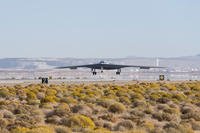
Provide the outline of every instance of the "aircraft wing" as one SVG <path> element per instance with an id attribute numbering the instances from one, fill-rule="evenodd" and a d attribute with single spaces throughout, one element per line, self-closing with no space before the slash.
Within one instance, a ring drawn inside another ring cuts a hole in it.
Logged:
<path id="1" fill-rule="evenodd" d="M 144 66 L 140 65 L 142 66 L 137 65 L 139 66 L 135 65 L 116 65 L 120 67 L 120 68 L 133 67 L 142 69 L 146 69 L 157 68 L 165 68 L 167 67 L 163 67 L 153 66 Z"/>
<path id="2" fill-rule="evenodd" d="M 68 68 L 70 69 L 85 68 L 95 68 L 100 69 L 102 67 L 105 69 L 119 69 L 129 67 L 133 67 L 143 69 L 158 68 L 166 68 L 164 67 L 150 66 L 143 66 L 129 65 L 123 65 L 109 64 L 90 64 L 88 65 L 82 65 L 72 66 L 58 67 L 55 69 L 64 69 Z"/>
<path id="3" fill-rule="evenodd" d="M 91 68 L 95 65 L 94 64 L 91 64 L 87 65 L 82 65 L 72 66 L 58 67 L 55 69 L 67 69 L 65 68 L 73 69 L 82 68 L 80 67 L 85 68 Z"/>

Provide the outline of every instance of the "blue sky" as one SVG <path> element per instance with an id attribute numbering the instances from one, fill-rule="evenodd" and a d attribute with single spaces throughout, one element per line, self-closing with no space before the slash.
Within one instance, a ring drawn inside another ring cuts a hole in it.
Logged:
<path id="1" fill-rule="evenodd" d="M 88 57 L 115 57 L 137 56 L 154 57 L 168 57 L 200 54 L 200 0 L 1 0 L 0 5 L 0 58 L 7 57 L 79 57 L 83 58 Z"/>

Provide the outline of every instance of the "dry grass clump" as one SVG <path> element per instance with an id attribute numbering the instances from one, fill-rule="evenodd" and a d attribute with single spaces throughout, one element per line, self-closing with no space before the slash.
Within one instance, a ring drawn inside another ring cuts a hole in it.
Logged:
<path id="1" fill-rule="evenodd" d="M 83 129 L 86 128 L 93 129 L 95 128 L 95 124 L 94 123 L 90 118 L 83 115 L 76 115 L 72 116 L 65 120 L 64 124 L 69 127 L 73 129 L 74 130 L 78 130 L 76 129 L 81 130 L 82 130 L 83 127 Z"/>
<path id="2" fill-rule="evenodd" d="M 144 129 L 139 129 L 141 128 L 137 129 L 134 129 L 129 131 L 123 132 L 126 133 L 146 133 L 148 132 Z"/>
<path id="3" fill-rule="evenodd" d="M 58 116 L 55 115 L 47 117 L 45 121 L 46 123 L 51 124 L 57 125 L 61 123 L 61 118 Z"/>
<path id="4" fill-rule="evenodd" d="M 54 114 L 60 116 L 64 116 L 70 113 L 70 109 L 69 105 L 65 103 L 63 103 L 59 104 L 56 108 L 55 107 Z"/>
<path id="5" fill-rule="evenodd" d="M 0 118 L 0 129 L 3 129 L 7 127 L 8 123 L 8 121 L 6 119 L 2 118 Z"/>
<path id="6" fill-rule="evenodd" d="M 101 84 L 60 84 L 44 85 L 38 84 L 7 86 L 0 86 L 0 133 L 35 133 L 39 132 L 56 133 L 81 132 L 95 133 L 124 132 L 141 133 L 145 132 L 156 133 L 164 133 L 168 132 L 173 133 L 192 133 L 200 130 L 200 82 L 196 81 L 197 82 L 151 82 L 142 82 L 122 84 L 103 83 Z"/>
<path id="7" fill-rule="evenodd" d="M 97 99 L 97 104 L 105 108 L 107 108 L 111 106 L 115 101 L 116 100 L 111 99 L 103 98 L 101 99 Z"/>
<path id="8" fill-rule="evenodd" d="M 115 130 L 118 131 L 123 131 L 130 130 L 135 128 L 135 123 L 134 123 L 130 120 L 125 120 L 120 122 L 116 125 Z"/>
<path id="9" fill-rule="evenodd" d="M 72 133 L 71 129 L 67 127 L 62 126 L 58 126 L 56 127 L 55 128 L 55 133 Z"/>
<path id="10" fill-rule="evenodd" d="M 117 103 L 112 103 L 114 104 L 110 105 L 109 110 L 110 112 L 115 113 L 123 113 L 126 109 L 126 108 L 123 104 L 116 102 Z"/>
<path id="11" fill-rule="evenodd" d="M 11 133 L 26 133 L 31 130 L 28 128 L 22 127 L 18 127 L 16 128 L 11 130 Z"/>
<path id="12" fill-rule="evenodd" d="M 11 94 L 8 89 L 4 88 L 1 88 L 0 91 L 0 97 L 5 98 L 10 96 Z"/>
<path id="13" fill-rule="evenodd" d="M 93 111 L 89 106 L 85 105 L 76 105 L 73 107 L 72 108 L 73 113 L 76 113 L 81 114 L 87 116 L 91 116 L 93 112 Z"/>
<path id="14" fill-rule="evenodd" d="M 190 125 L 186 124 L 180 124 L 180 125 L 173 123 L 169 123 L 165 125 L 167 126 L 164 127 L 165 132 L 166 132 L 169 133 L 167 132 L 174 133 L 194 133 L 194 132 Z"/>
<path id="15" fill-rule="evenodd" d="M 27 132 L 28 133 L 55 133 L 55 131 L 53 127 L 43 126 L 44 127 L 40 127 L 34 128 Z"/>
<path id="16" fill-rule="evenodd" d="M 111 133 L 111 131 L 107 129 L 103 128 L 100 128 L 96 129 L 90 133 Z"/>

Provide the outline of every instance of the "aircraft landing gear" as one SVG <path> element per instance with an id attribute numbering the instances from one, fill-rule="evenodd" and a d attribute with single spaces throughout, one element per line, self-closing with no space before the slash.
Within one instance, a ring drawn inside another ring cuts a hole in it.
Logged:
<path id="1" fill-rule="evenodd" d="M 92 69 L 92 73 L 93 75 L 97 75 L 97 71 L 96 73 L 95 69 Z"/>
<path id="2" fill-rule="evenodd" d="M 120 72 L 116 72 L 116 75 L 120 75 Z"/>
<path id="3" fill-rule="evenodd" d="M 97 75 L 97 71 L 96 73 L 94 70 L 93 75 Z"/>
<path id="4" fill-rule="evenodd" d="M 104 70 L 102 66 L 101 68 L 101 73 L 103 73 L 103 69 Z"/>
<path id="5" fill-rule="evenodd" d="M 116 75 L 120 75 L 121 73 L 121 69 L 118 69 L 116 73 Z"/>

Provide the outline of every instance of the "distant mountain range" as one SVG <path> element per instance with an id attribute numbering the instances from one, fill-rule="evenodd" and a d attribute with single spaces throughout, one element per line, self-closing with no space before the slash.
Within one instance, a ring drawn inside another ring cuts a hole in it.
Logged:
<path id="1" fill-rule="evenodd" d="M 44 69 L 48 69 L 60 66 L 77 65 L 92 63 L 96 63 L 102 60 L 107 61 L 111 63 L 123 64 L 136 65 L 154 65 L 158 64 L 156 62 L 157 58 L 137 57 L 127 57 L 125 58 L 87 58 L 83 59 L 77 58 L 4 58 L 0 59 L 0 69 L 22 69 L 29 70 Z M 196 56 L 174 57 L 175 58 L 159 58 L 159 65 L 168 67 L 171 68 L 169 69 L 186 71 L 191 70 L 193 71 L 200 70 L 200 54 Z"/>

